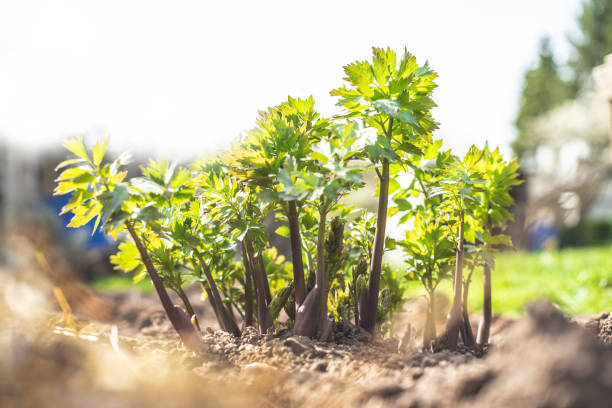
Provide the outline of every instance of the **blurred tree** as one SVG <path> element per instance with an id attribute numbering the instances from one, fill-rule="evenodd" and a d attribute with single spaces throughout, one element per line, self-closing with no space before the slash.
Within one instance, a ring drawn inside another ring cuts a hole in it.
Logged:
<path id="1" fill-rule="evenodd" d="M 539 61 L 537 67 L 526 72 L 518 115 L 515 122 L 519 134 L 512 145 L 515 154 L 522 163 L 529 156 L 533 155 L 542 142 L 530 129 L 534 119 L 549 111 L 569 99 L 573 99 L 592 88 L 592 71 L 594 67 L 602 64 L 605 55 L 612 53 L 612 0 L 588 0 L 584 2 L 582 12 L 578 20 L 578 25 L 581 32 L 579 38 L 571 40 L 573 48 L 572 57 L 568 63 L 568 67 L 570 71 L 569 80 L 565 81 L 559 76 L 559 69 L 550 46 L 550 40 L 546 38 L 542 39 L 539 52 Z"/>
<path id="2" fill-rule="evenodd" d="M 603 63 L 603 57 L 608 54 L 612 53 L 612 0 L 589 0 L 584 3 L 583 10 L 578 22 L 582 34 L 580 39 L 571 41 L 574 48 L 574 54 L 570 62 L 570 65 L 574 72 L 574 80 L 572 86 L 573 96 L 577 95 L 583 87 L 592 85 L 592 71 L 594 67 Z"/>
<path id="3" fill-rule="evenodd" d="M 519 111 L 515 122 L 518 132 L 517 138 L 512 144 L 513 150 L 526 171 L 530 180 L 527 214 L 526 219 L 538 219 L 537 211 L 544 210 L 553 215 L 557 227 L 582 223 L 599 194 L 603 184 L 610 176 L 609 138 L 607 133 L 606 107 L 594 93 L 593 68 L 602 64 L 605 55 L 612 53 L 612 0 L 585 0 L 577 22 L 580 33 L 570 41 L 573 49 L 570 58 L 562 67 L 567 70 L 566 80 L 562 80 L 548 39 L 543 39 L 540 48 L 538 66 L 525 74 Z"/>
<path id="4" fill-rule="evenodd" d="M 550 46 L 550 38 L 545 38 L 541 40 L 538 65 L 526 73 L 522 92 L 519 112 L 515 124 L 518 130 L 518 136 L 511 146 L 520 161 L 526 156 L 533 155 L 541 142 L 530 131 L 531 124 L 537 117 L 547 112 L 567 99 L 569 95 L 568 85 L 559 76 L 557 64 Z"/>

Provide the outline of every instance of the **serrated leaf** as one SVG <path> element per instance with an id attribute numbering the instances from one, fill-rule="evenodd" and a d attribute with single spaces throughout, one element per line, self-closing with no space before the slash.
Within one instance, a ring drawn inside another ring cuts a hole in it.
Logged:
<path id="1" fill-rule="evenodd" d="M 116 211 L 121 208 L 124 202 L 129 198 L 129 194 L 128 187 L 124 184 L 118 184 L 112 191 L 108 191 L 100 195 L 100 198 L 104 200 L 104 202 L 101 213 L 102 217 L 102 222 L 105 223 L 112 215 Z"/>
<path id="2" fill-rule="evenodd" d="M 97 142 L 94 146 L 92 150 L 92 155 L 94 164 L 99 168 L 100 165 L 108 148 L 109 137 L 105 137 L 102 142 Z"/>
<path id="3" fill-rule="evenodd" d="M 396 119 L 398 112 L 399 108 L 399 104 L 396 100 L 386 99 L 381 99 L 372 102 L 372 104 L 378 111 L 383 112 L 392 117 Z"/>
<path id="4" fill-rule="evenodd" d="M 89 170 L 84 168 L 78 167 L 72 167 L 65 170 L 57 177 L 55 181 L 59 182 L 60 181 L 71 180 L 83 175 L 89 173 Z"/>
<path id="5" fill-rule="evenodd" d="M 87 151 L 83 141 L 82 137 L 76 137 L 78 138 L 70 139 L 64 142 L 64 147 L 71 152 L 77 156 L 83 159 L 88 160 Z"/>
<path id="6" fill-rule="evenodd" d="M 71 181 L 66 181 L 58 183 L 54 190 L 54 195 L 62 195 L 67 194 L 73 191 L 78 188 L 78 185 Z"/>
<path id="7" fill-rule="evenodd" d="M 131 272 L 138 267 L 141 263 L 139 251 L 134 243 L 130 241 L 126 241 L 119 244 L 118 252 L 110 257 L 110 262 L 114 265 L 115 269 L 117 269 L 127 273 Z"/>
<path id="8" fill-rule="evenodd" d="M 135 177 L 130 180 L 130 185 L 136 189 L 146 194 L 163 194 L 164 191 L 162 186 L 150 180 L 143 177 Z"/>
<path id="9" fill-rule="evenodd" d="M 124 225 L 126 220 L 130 219 L 130 214 L 123 211 L 119 211 L 110 217 L 107 222 L 103 224 L 105 230 L 111 233 L 116 237 L 117 233 L 122 230 L 123 225 Z"/>
<path id="10" fill-rule="evenodd" d="M 63 215 L 72 209 L 82 204 L 93 197 L 94 197 L 94 193 L 92 191 L 81 189 L 76 189 L 70 201 L 63 207 L 62 207 L 61 211 L 59 215 Z"/>
<path id="11" fill-rule="evenodd" d="M 75 228 L 85 225 L 101 212 L 102 206 L 99 202 L 90 202 L 87 206 L 83 207 L 78 207 L 73 210 L 74 215 L 75 214 L 67 226 Z"/>
<path id="12" fill-rule="evenodd" d="M 57 171 L 63 168 L 73 164 L 81 163 L 85 163 L 86 161 L 85 159 L 81 158 L 74 158 L 72 159 L 68 159 L 61 162 L 55 167 L 54 171 Z"/>
<path id="13" fill-rule="evenodd" d="M 397 113 L 396 117 L 402 122 L 407 123 L 414 126 L 419 126 L 419 124 L 415 119 L 412 111 L 410 110 L 402 110 Z"/>

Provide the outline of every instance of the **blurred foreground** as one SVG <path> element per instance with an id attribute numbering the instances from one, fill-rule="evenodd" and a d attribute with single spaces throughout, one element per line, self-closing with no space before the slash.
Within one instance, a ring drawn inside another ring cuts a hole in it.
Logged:
<path id="1" fill-rule="evenodd" d="M 240 338 L 207 327 L 203 332 L 204 346 L 197 352 L 189 352 L 181 344 L 155 299 L 137 293 L 109 296 L 98 293 L 70 275 L 67 269 L 59 275 L 62 260 L 47 249 L 43 252 L 26 239 L 13 237 L 7 240 L 8 249 L 13 255 L 13 268 L 4 268 L 0 289 L 0 351 L 5 357 L 0 364 L 0 406 L 35 407 L 140 407 L 192 406 L 237 407 L 398 407 L 402 406 L 437 407 L 549 406 L 562 407 L 607 407 L 612 395 L 612 315 L 606 313 L 582 318 L 578 323 L 564 316 L 549 303 L 541 302 L 528 307 L 526 316 L 518 321 L 497 317 L 492 328 L 491 346 L 482 354 L 474 355 L 462 346 L 458 352 L 427 353 L 419 350 L 418 327 L 423 305 L 412 301 L 395 321 L 396 337 L 372 339 L 365 333 L 346 323 L 334 323 L 331 342 L 323 343 L 295 336 L 282 327 L 264 336 L 246 329 Z M 215 324 L 201 308 L 203 328 Z"/>

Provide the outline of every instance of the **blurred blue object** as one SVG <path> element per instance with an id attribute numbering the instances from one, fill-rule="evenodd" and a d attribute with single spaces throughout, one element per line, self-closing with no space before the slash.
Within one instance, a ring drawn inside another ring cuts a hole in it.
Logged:
<path id="1" fill-rule="evenodd" d="M 103 250 L 113 248 L 113 242 L 112 238 L 104 234 L 100 227 L 92 236 L 92 232 L 95 222 L 95 218 L 85 225 L 79 228 L 71 228 L 66 226 L 70 221 L 72 217 L 72 213 L 66 213 L 62 215 L 58 215 L 61 211 L 62 207 L 68 203 L 71 198 L 71 194 L 59 196 L 47 196 L 45 200 L 45 205 L 56 215 L 59 226 L 60 234 L 61 238 L 66 244 L 80 246 L 87 250 Z"/>
<path id="2" fill-rule="evenodd" d="M 546 220 L 537 220 L 530 225 L 531 245 L 531 250 L 534 251 L 557 248 L 559 241 L 559 231 L 553 222 Z"/>

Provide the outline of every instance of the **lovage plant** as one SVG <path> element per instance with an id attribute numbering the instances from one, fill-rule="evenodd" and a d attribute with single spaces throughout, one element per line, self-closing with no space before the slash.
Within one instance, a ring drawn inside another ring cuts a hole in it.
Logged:
<path id="1" fill-rule="evenodd" d="M 452 262 L 453 244 L 449 236 L 449 229 L 431 212 L 419 211 L 414 218 L 414 228 L 406 231 L 404 240 L 398 242 L 405 252 L 408 269 L 408 278 L 418 280 L 422 283 L 427 295 L 427 309 L 426 320 L 423 335 L 423 348 L 430 348 L 436 337 L 435 316 L 435 292 L 440 283 L 449 277 Z"/>
<path id="2" fill-rule="evenodd" d="M 438 126 L 432 117 L 430 111 L 435 105 L 431 98 L 431 94 L 436 85 L 434 81 L 437 75 L 426 63 L 419 67 L 414 56 L 405 51 L 398 61 L 395 51 L 373 48 L 373 62 L 355 62 L 344 67 L 347 85 L 331 92 L 340 98 L 338 104 L 346 109 L 345 118 L 358 118 L 364 126 L 376 130 L 376 139 L 364 149 L 368 159 L 373 165 L 379 180 L 379 196 L 376 231 L 370 262 L 369 284 L 361 294 L 359 324 L 371 334 L 375 331 L 383 253 L 385 248 L 386 226 L 390 183 L 411 155 L 421 155 L 426 146 L 432 142 L 432 133 Z"/>
<path id="3" fill-rule="evenodd" d="M 515 203 L 510 193 L 511 189 L 521 183 L 518 172 L 519 166 L 516 158 L 508 162 L 504 160 L 498 149 L 491 151 L 487 144 L 483 151 L 483 158 L 479 164 L 483 177 L 483 190 L 479 195 L 480 203 L 475 211 L 475 217 L 484 226 L 480 240 L 479 251 L 481 255 L 483 270 L 483 316 L 478 327 L 477 342 L 480 346 L 488 345 L 492 313 L 491 301 L 492 297 L 491 288 L 491 271 L 495 267 L 494 256 L 495 252 L 501 247 L 512 247 L 511 238 L 503 233 L 507 223 L 514 218 L 509 208 Z"/>
<path id="4" fill-rule="evenodd" d="M 477 166 L 482 159 L 483 152 L 472 146 L 463 158 L 453 157 L 446 166 L 443 173 L 445 178 L 440 181 L 440 186 L 436 188 L 436 193 L 441 195 L 443 199 L 440 206 L 440 211 L 451 228 L 456 256 L 453 280 L 453 299 L 446 328 L 450 350 L 455 350 L 463 319 L 463 301 L 462 292 L 464 279 L 463 275 L 466 240 L 470 242 L 475 241 L 477 231 L 482 228 L 474 219 L 474 211 L 479 202 L 477 195 L 483 191 L 482 182 L 482 174 Z"/>
<path id="5" fill-rule="evenodd" d="M 90 153 L 86 148 L 81 137 L 67 141 L 64 146 L 75 156 L 57 165 L 57 169 L 67 168 L 59 175 L 55 194 L 63 194 L 72 193 L 72 197 L 68 204 L 62 209 L 62 213 L 71 212 L 74 216 L 68 226 L 77 227 L 84 225 L 95 218 L 94 232 L 100 224 L 109 233 L 116 237 L 121 231 L 127 231 L 132 239 L 140 258 L 156 290 L 168 318 L 183 341 L 188 347 L 195 348 L 201 343 L 201 339 L 186 313 L 178 307 L 173 305 L 167 292 L 164 283 L 152 261 L 151 256 L 145 245 L 146 240 L 159 238 L 155 232 L 157 223 L 161 216 L 155 206 L 142 191 L 124 182 L 127 173 L 123 168 L 127 159 L 124 155 L 108 164 L 103 161 L 107 148 L 107 141 L 95 145 Z"/>
<path id="6" fill-rule="evenodd" d="M 115 237 L 127 237 L 111 260 L 119 270 L 132 271 L 136 279 L 151 278 L 168 318 L 186 345 L 195 350 L 201 342 L 197 318 L 183 286 L 198 281 L 222 329 L 238 337 L 242 327 L 257 326 L 262 334 L 276 326 L 284 308 L 288 318 L 284 323 L 296 333 L 325 341 L 331 337 L 330 317 L 352 321 L 374 335 L 377 323 L 388 320 L 404 299 L 404 276 L 422 281 L 430 303 L 423 340 L 428 348 L 435 337 L 433 296 L 440 281 L 449 277 L 455 254 L 455 294 L 447 328 L 451 349 L 455 349 L 462 316 L 465 323 L 468 279 L 462 275 L 466 244 L 477 257 L 466 258 L 475 266 L 485 264 L 485 313 L 478 341 L 486 344 L 490 322 L 490 253 L 507 238 L 498 233 L 510 218 L 508 189 L 516 184 L 516 162 L 504 163 L 499 152 L 472 148 L 462 159 L 440 150 L 442 142 L 432 137 L 437 125 L 431 114 L 436 75 L 426 63 L 420 66 L 407 50 L 399 57 L 391 50 L 374 48 L 372 62 L 356 62 L 345 67 L 346 85 L 331 92 L 345 112 L 330 120 L 315 111 L 313 98 L 294 98 L 261 112 L 255 126 L 237 146 L 217 157 L 182 167 L 163 161 L 153 161 L 141 168 L 142 176 L 126 179 L 125 156 L 105 163 L 106 142 L 98 143 L 89 152 L 81 139 L 69 140 L 65 146 L 75 156 L 61 164 L 56 194 L 73 194 L 63 211 L 75 214 L 69 226 L 78 227 L 92 220 Z M 404 250 L 409 269 L 400 271 L 383 264 L 383 251 L 394 247 L 395 241 L 386 237 L 387 216 L 396 214 L 414 225 L 399 244 Z M 378 176 L 378 206 L 375 215 L 346 205 L 342 200 L 364 185 L 362 173 L 371 170 Z M 285 224 L 275 232 L 290 239 L 290 263 L 271 246 L 265 223 L 271 216 Z M 186 311 L 172 304 L 167 288 L 178 295 Z M 412 180 L 408 188 L 401 188 L 400 181 Z"/>

